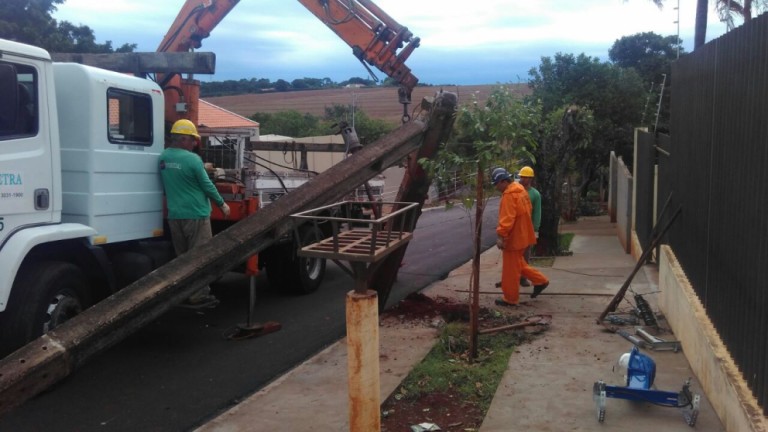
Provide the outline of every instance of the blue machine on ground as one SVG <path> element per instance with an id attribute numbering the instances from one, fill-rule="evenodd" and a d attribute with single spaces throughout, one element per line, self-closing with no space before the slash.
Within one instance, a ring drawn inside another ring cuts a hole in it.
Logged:
<path id="1" fill-rule="evenodd" d="M 639 352 L 638 348 L 634 346 L 631 352 L 623 355 L 619 363 L 627 368 L 626 387 L 608 385 L 601 380 L 594 383 L 593 395 L 597 408 L 598 422 L 604 422 L 605 415 L 606 398 L 616 398 L 649 403 L 660 406 L 678 408 L 683 409 L 683 415 L 686 422 L 691 428 L 695 425 L 699 409 L 700 395 L 690 393 L 690 378 L 685 383 L 679 393 L 657 390 L 652 388 L 655 377 L 656 367 L 654 360 L 650 357 Z"/>

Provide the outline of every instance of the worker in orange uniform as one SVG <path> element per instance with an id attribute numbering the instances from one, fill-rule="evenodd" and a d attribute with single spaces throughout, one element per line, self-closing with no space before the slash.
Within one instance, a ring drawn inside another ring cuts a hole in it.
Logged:
<path id="1" fill-rule="evenodd" d="M 516 306 L 519 302 L 519 284 L 521 276 L 531 281 L 534 286 L 531 298 L 537 297 L 549 284 L 548 278 L 530 266 L 524 259 L 525 250 L 531 245 L 537 243 L 531 218 L 532 209 L 530 199 L 525 187 L 518 183 L 513 181 L 508 171 L 502 168 L 495 168 L 491 175 L 492 184 L 502 195 L 499 207 L 498 225 L 496 229 L 497 235 L 497 247 L 502 250 L 503 261 L 501 287 L 504 298 L 495 300 L 497 305 L 510 306 Z"/>

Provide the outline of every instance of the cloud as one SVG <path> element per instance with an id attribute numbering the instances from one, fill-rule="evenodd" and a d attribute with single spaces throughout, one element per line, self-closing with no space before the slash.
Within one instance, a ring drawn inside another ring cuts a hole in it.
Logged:
<path id="1" fill-rule="evenodd" d="M 460 3 L 443 0 L 375 0 L 378 6 L 422 41 L 406 63 L 424 83 L 480 84 L 515 82 L 526 78 L 529 69 L 538 65 L 542 56 L 551 56 L 558 52 L 578 54 L 584 53 L 607 61 L 607 52 L 617 39 L 640 32 L 651 31 L 664 36 L 676 34 L 679 20 L 681 37 L 688 52 L 692 49 L 696 0 L 680 0 L 680 15 L 678 20 L 676 2 L 669 2 L 661 11 L 648 0 L 541 0 L 522 2 L 503 0 L 488 0 Z M 298 2 L 282 0 L 250 0 L 239 2 L 204 42 L 201 51 L 213 51 L 217 57 L 217 72 L 213 77 L 199 76 L 203 81 L 246 78 L 291 79 L 307 77 L 328 77 L 338 82 L 354 76 L 367 76 L 366 70 L 352 54 L 350 47 Z M 126 43 L 137 43 L 140 51 L 154 51 L 175 18 L 183 3 L 158 0 L 66 0 L 53 17 L 90 26 L 99 41 L 111 40 L 114 47 Z M 709 39 L 723 34 L 724 27 L 711 11 L 708 32 Z M 382 79 L 383 73 L 373 70 Z"/>

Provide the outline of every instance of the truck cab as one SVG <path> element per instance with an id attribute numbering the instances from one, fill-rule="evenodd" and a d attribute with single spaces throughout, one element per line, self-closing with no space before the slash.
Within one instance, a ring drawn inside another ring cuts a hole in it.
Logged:
<path id="1" fill-rule="evenodd" d="M 157 84 L 149 80 L 72 63 L 54 63 L 46 50 L 0 39 L 0 124 L 0 352 L 12 349 L 42 334 L 138 276 L 137 271 L 147 272 L 172 257 L 152 259 L 153 254 L 136 257 L 142 245 L 163 235 L 162 190 L 157 161 L 164 147 L 164 105 L 162 92 Z"/>

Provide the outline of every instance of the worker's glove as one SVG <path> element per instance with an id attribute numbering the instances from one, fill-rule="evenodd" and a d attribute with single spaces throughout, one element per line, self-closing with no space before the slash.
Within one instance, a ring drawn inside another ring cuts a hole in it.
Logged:
<path id="1" fill-rule="evenodd" d="M 223 204 L 220 208 L 226 219 L 227 218 L 230 216 L 231 211 L 229 206 L 225 203 L 223 203 Z"/>
<path id="2" fill-rule="evenodd" d="M 505 239 L 502 237 L 501 236 L 497 236 L 496 245 L 497 248 L 501 250 L 503 250 L 505 245 Z"/>
<path id="3" fill-rule="evenodd" d="M 535 238 L 538 239 L 539 237 L 539 233 L 537 230 L 535 233 Z"/>

